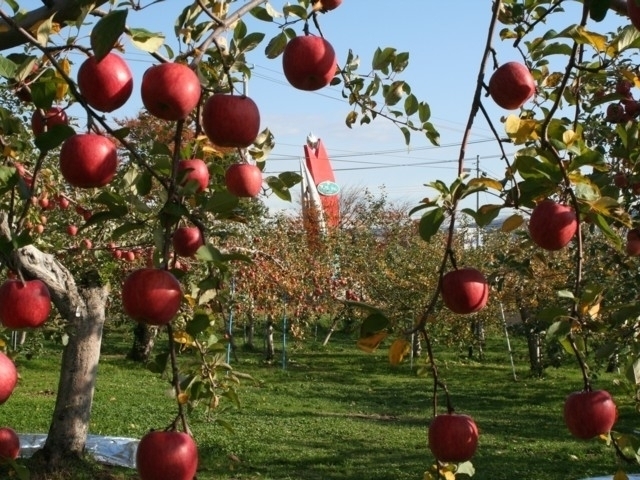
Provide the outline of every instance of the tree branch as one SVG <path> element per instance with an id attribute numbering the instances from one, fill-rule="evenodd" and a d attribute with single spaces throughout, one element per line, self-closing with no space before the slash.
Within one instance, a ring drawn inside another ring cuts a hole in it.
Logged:
<path id="1" fill-rule="evenodd" d="M 71 20 L 75 20 L 80 14 L 82 8 L 92 4 L 92 8 L 96 8 L 107 2 L 107 0 L 52 0 L 51 7 L 44 6 L 31 11 L 23 15 L 13 17 L 14 21 L 21 27 L 29 31 L 43 21 L 54 16 L 54 21 L 62 25 Z M 0 21 L 0 50 L 6 50 L 26 43 L 24 36 L 17 30 L 13 28 L 5 21 Z"/>

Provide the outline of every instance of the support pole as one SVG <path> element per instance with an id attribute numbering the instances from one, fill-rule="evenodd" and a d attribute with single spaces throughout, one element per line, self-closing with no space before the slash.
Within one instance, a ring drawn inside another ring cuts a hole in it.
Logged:
<path id="1" fill-rule="evenodd" d="M 513 352 L 511 347 L 510 342 L 507 325 L 502 302 L 500 302 L 500 306 L 503 323 L 503 326 L 505 334 L 512 369 L 514 381 L 517 381 L 517 377 L 514 363 Z"/>

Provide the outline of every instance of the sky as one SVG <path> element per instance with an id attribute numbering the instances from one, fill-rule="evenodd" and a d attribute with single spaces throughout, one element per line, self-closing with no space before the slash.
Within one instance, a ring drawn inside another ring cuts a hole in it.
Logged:
<path id="1" fill-rule="evenodd" d="M 368 73 L 375 48 L 393 47 L 410 53 L 410 65 L 398 78 L 408 82 L 416 96 L 430 105 L 433 123 L 441 135 L 439 147 L 434 147 L 422 134 L 414 133 L 409 148 L 397 127 L 382 117 L 367 125 L 348 128 L 343 121 L 351 108 L 342 96 L 340 87 L 328 87 L 315 92 L 298 91 L 288 84 L 282 72 L 281 57 L 272 60 L 265 57 L 264 48 L 268 40 L 279 32 L 277 25 L 245 17 L 249 27 L 266 33 L 265 41 L 248 57 L 253 66 L 247 92 L 260 108 L 262 128 L 268 127 L 275 136 L 276 147 L 267 161 L 265 175 L 276 174 L 283 171 L 298 171 L 307 135 L 311 133 L 323 140 L 334 168 L 337 183 L 343 188 L 366 188 L 374 192 L 383 191 L 390 200 L 415 206 L 424 197 L 433 196 L 434 191 L 424 185 L 437 179 L 450 183 L 456 176 L 460 145 L 470 109 L 486 40 L 492 5 L 492 0 L 435 1 L 431 0 L 345 0 L 339 8 L 318 17 L 324 36 L 333 45 L 341 65 L 350 49 L 361 58 L 362 73 Z M 477 161 L 481 172 L 493 178 L 503 178 L 504 167 L 496 143 L 483 116 L 477 116 L 466 153 L 466 167 L 475 170 Z M 128 26 L 165 32 L 169 45 L 175 45 L 173 26 L 178 13 L 190 2 L 166 0 L 139 12 L 129 12 Z M 126 43 L 126 57 L 137 79 L 156 60 Z M 499 63 L 521 59 L 511 43 L 494 41 Z M 504 132 L 499 117 L 507 113 L 488 98 L 483 102 L 500 134 Z M 133 97 L 126 106 L 114 112 L 115 116 L 132 116 L 142 105 L 135 87 Z M 296 201 L 292 205 L 270 197 L 266 204 L 275 209 L 297 208 Z M 626 21 L 610 11 L 607 21 L 613 25 Z M 480 194 L 480 203 L 492 202 L 488 194 Z M 280 9 L 285 1 L 271 0 L 273 7 Z M 301 33 L 302 23 L 292 26 Z"/>

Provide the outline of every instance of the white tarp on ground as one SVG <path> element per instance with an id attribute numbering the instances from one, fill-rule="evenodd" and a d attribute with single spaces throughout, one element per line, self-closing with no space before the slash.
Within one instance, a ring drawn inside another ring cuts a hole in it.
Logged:
<path id="1" fill-rule="evenodd" d="M 591 477 L 583 479 L 581 480 L 612 480 L 614 475 L 612 473 L 611 475 L 598 477 Z M 627 476 L 629 480 L 640 480 L 640 475 L 636 474 L 631 474 Z"/>
<path id="2" fill-rule="evenodd" d="M 135 468 L 135 457 L 139 440 L 131 438 L 113 437 L 94 435 L 88 435 L 86 443 L 86 451 L 97 461 L 106 464 L 124 467 Z M 47 436 L 46 434 L 18 434 L 21 448 L 20 457 L 30 457 L 39 449 L 43 447 Z"/>

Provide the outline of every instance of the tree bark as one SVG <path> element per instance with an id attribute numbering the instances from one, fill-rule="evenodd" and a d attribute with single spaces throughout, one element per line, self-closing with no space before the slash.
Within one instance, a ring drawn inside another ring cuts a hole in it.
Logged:
<path id="1" fill-rule="evenodd" d="M 134 361 L 143 363 L 148 361 L 150 359 L 158 332 L 158 327 L 147 325 L 139 322 L 134 328 L 134 340 L 131 349 L 127 355 L 127 358 Z"/>
<path id="2" fill-rule="evenodd" d="M 76 282 L 71 272 L 67 269 L 52 255 L 43 253 L 31 244 L 12 252 L 8 260 L 9 266 L 19 273 L 26 279 L 39 279 L 47 285 L 52 301 L 59 313 L 67 322 L 68 342 L 64 349 L 56 401 L 47 439 L 42 450 L 38 453 L 52 471 L 63 465 L 65 458 L 83 456 L 88 431 L 100 351 L 108 292 L 108 287 L 101 284 L 98 272 L 89 272 Z M 0 235 L 5 238 L 11 238 L 7 214 L 0 212 Z"/>

